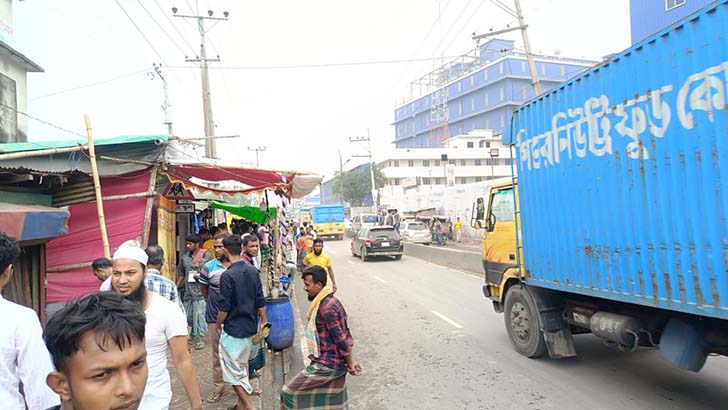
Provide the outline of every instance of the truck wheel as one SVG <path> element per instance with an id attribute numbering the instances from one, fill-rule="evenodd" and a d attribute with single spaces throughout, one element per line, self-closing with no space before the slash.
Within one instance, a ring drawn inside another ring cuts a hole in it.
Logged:
<path id="1" fill-rule="evenodd" d="M 537 358 L 546 354 L 547 350 L 542 331 L 541 333 L 536 307 L 533 304 L 532 300 L 528 295 L 523 285 L 514 285 L 508 291 L 506 297 L 504 311 L 506 328 L 510 339 L 516 351 L 525 356 L 531 358 Z"/>
<path id="2" fill-rule="evenodd" d="M 363 247 L 361 251 L 361 258 L 363 262 L 367 261 L 368 259 L 366 248 Z"/>

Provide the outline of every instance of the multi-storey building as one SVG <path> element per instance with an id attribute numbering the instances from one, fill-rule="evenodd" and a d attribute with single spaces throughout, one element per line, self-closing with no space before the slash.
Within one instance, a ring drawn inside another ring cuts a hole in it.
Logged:
<path id="1" fill-rule="evenodd" d="M 633 44 L 661 30 L 694 12 L 711 3 L 714 0 L 630 0 L 630 15 L 631 39 Z"/>
<path id="2" fill-rule="evenodd" d="M 395 108 L 395 144 L 397 148 L 431 148 L 447 146 L 448 136 L 458 136 L 474 130 L 492 129 L 495 134 L 500 134 L 510 121 L 512 109 L 534 97 L 534 93 L 526 54 L 515 49 L 513 40 L 493 39 L 480 46 L 477 53 L 467 54 L 453 60 L 412 83 L 410 100 Z M 538 77 L 544 92 L 589 67 L 597 62 L 552 56 L 536 55 L 534 59 Z"/>

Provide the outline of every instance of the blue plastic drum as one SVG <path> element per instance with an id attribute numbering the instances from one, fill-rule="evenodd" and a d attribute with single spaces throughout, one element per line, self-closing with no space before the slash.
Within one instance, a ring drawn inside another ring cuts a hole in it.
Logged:
<path id="1" fill-rule="evenodd" d="M 274 299 L 270 298 L 266 298 L 266 307 L 268 320 L 271 325 L 270 332 L 267 341 L 269 348 L 275 350 L 283 350 L 292 346 L 294 341 L 295 329 L 292 305 L 288 297 L 281 297 Z"/>

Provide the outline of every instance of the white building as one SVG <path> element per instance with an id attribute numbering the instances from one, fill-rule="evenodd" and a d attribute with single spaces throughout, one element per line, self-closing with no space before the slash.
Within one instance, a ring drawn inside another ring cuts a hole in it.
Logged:
<path id="1" fill-rule="evenodd" d="M 464 222 L 469 220 L 473 201 L 487 190 L 492 179 L 512 176 L 510 148 L 502 144 L 500 135 L 494 135 L 491 130 L 474 130 L 467 134 L 450 138 L 447 148 L 409 148 L 395 149 L 387 153 L 387 159 L 378 163 L 387 180 L 387 185 L 378 189 L 381 206 L 410 212 L 435 207 L 440 213 L 455 217 L 460 216 Z"/>
<path id="2" fill-rule="evenodd" d="M 43 72 L 42 68 L 13 47 L 13 22 L 12 15 L 13 0 L 0 0 L 0 143 L 27 141 L 28 129 L 28 122 L 26 117 L 18 112 L 27 112 L 27 72 Z"/>
<path id="3" fill-rule="evenodd" d="M 500 135 L 496 136 L 489 130 L 476 130 L 468 134 L 451 138 L 447 148 L 423 148 L 395 149 L 388 153 L 388 159 L 378 163 L 387 179 L 387 185 L 380 190 L 382 205 L 389 202 L 384 198 L 402 196 L 407 190 L 416 187 L 428 187 L 432 190 L 485 181 L 492 179 L 511 175 L 511 160 L 509 148 L 502 145 Z"/>

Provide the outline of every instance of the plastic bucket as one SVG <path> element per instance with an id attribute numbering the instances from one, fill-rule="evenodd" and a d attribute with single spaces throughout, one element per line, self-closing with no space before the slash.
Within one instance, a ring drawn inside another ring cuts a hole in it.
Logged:
<path id="1" fill-rule="evenodd" d="M 274 350 L 283 350 L 292 346 L 294 341 L 295 329 L 292 305 L 288 297 L 280 297 L 278 298 L 266 298 L 266 307 L 268 320 L 271 325 L 269 335 L 267 339 L 268 347 Z"/>

